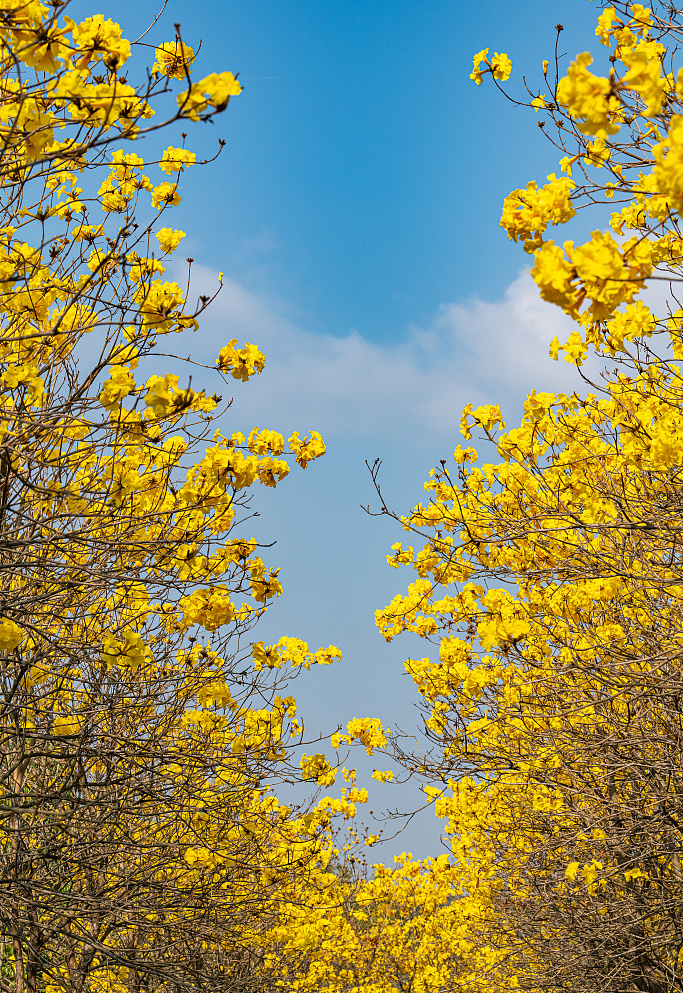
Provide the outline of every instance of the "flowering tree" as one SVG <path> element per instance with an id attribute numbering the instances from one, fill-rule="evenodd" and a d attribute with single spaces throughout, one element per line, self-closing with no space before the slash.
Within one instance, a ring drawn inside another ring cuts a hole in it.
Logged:
<path id="1" fill-rule="evenodd" d="M 526 399 L 522 424 L 508 431 L 498 406 L 465 407 L 461 431 L 467 442 L 476 430 L 493 456 L 483 465 L 475 447 L 456 447 L 454 462 L 435 468 L 427 485 L 431 499 L 400 520 L 418 546 L 395 546 L 389 563 L 418 573 L 407 591 L 377 616 L 387 640 L 408 629 L 439 644 L 439 660 L 413 659 L 406 663 L 425 704 L 425 727 L 435 746 L 429 757 L 397 752 L 409 767 L 431 779 L 437 814 L 448 817 L 455 863 L 478 901 L 466 933 L 494 950 L 487 969 L 470 974 L 475 985 L 591 991 L 669 991 L 683 984 L 683 909 L 681 865 L 683 800 L 683 611 L 681 562 L 683 434 L 683 315 L 677 290 L 683 274 L 683 170 L 683 71 L 679 71 L 683 13 L 672 4 L 615 4 L 600 13 L 596 34 L 608 53 L 605 75 L 591 73 L 592 55 L 580 54 L 567 69 L 544 61 L 542 87 L 521 99 L 543 116 L 539 123 L 562 154 L 559 173 L 509 194 L 500 223 L 533 259 L 532 275 L 543 298 L 562 308 L 576 323 L 567 340 L 550 342 L 550 354 L 581 367 L 587 391 L 570 395 L 532 391 Z M 569 223 L 579 210 L 598 210 L 598 224 L 612 204 L 609 228 L 597 228 L 583 245 L 549 239 L 550 228 Z M 478 85 L 489 74 L 499 86 L 511 73 L 508 56 L 483 50 L 476 56 L 472 78 Z M 642 298 L 649 279 L 669 288 L 668 300 L 655 310 Z M 583 364 L 589 353 L 607 366 L 590 381 Z"/>
<path id="2" fill-rule="evenodd" d="M 340 992 L 415 989 L 437 993 L 461 984 L 477 953 L 471 942 L 467 950 L 462 942 L 463 924 L 469 897 L 453 884 L 453 874 L 446 854 L 416 862 L 404 853 L 397 857 L 394 869 L 378 864 L 369 879 L 350 872 L 321 874 L 316 887 L 307 896 L 305 907 L 296 915 L 293 903 L 286 927 L 281 924 L 273 929 L 273 952 L 265 963 L 287 987 L 305 993 L 319 991 Z"/>
<path id="3" fill-rule="evenodd" d="M 200 165 L 184 140 L 144 162 L 139 140 L 166 126 L 213 119 L 242 89 L 231 71 L 195 78 L 194 51 L 178 37 L 157 47 L 152 69 L 137 87 L 123 74 L 132 49 L 119 26 L 98 13 L 76 24 L 62 3 L 10 0 L 0 10 L 0 916 L 0 988 L 9 992 L 233 988 L 252 985 L 260 935 L 280 911 L 282 889 L 325 865 L 330 856 L 323 843 L 335 805 L 297 812 L 277 802 L 272 786 L 303 774 L 290 760 L 290 742 L 303 739 L 286 683 L 297 671 L 340 657 L 333 647 L 313 653 L 299 640 L 284 637 L 275 647 L 252 642 L 250 630 L 281 588 L 277 570 L 267 567 L 247 530 L 249 488 L 278 485 L 295 460 L 302 468 L 325 452 L 321 437 L 254 429 L 248 437 L 215 429 L 222 397 L 181 383 L 182 366 L 163 359 L 175 334 L 195 332 L 207 297 L 190 307 L 189 288 L 163 276 L 185 233 L 167 225 L 167 215 L 179 202 L 182 173 Z M 244 382 L 262 370 L 265 359 L 254 344 L 231 341 L 220 350 L 211 376 Z M 303 758 L 304 778 L 329 782 L 335 777 L 320 755 Z M 154 116 L 155 102 L 176 88 L 177 111 L 161 122 Z"/>

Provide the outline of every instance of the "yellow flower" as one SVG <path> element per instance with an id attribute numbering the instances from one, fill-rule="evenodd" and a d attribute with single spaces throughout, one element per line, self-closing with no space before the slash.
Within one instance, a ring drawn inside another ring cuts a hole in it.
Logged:
<path id="1" fill-rule="evenodd" d="M 384 748 L 387 744 L 387 736 L 391 732 L 384 728 L 380 720 L 376 718 L 355 718 L 347 723 L 347 734 L 342 740 L 348 741 L 357 740 L 366 747 L 367 755 L 373 755 L 375 748 Z"/>
<path id="2" fill-rule="evenodd" d="M 72 736 L 80 733 L 83 725 L 84 720 L 82 715 L 72 714 L 57 714 L 53 719 L 53 731 L 55 735 L 63 735 Z"/>
<path id="3" fill-rule="evenodd" d="M 299 764 L 302 771 L 302 780 L 307 781 L 313 779 L 320 785 L 333 785 L 336 777 L 336 770 L 331 767 L 325 756 L 319 753 L 309 756 L 305 752 L 302 756 Z"/>
<path id="4" fill-rule="evenodd" d="M 216 363 L 222 371 L 229 372 L 235 379 L 246 382 L 250 376 L 260 373 L 265 365 L 265 357 L 255 345 L 245 341 L 244 349 L 236 349 L 237 339 L 232 339 L 225 347 L 221 349 Z"/>
<path id="5" fill-rule="evenodd" d="M 135 379 L 129 369 L 122 365 L 117 365 L 112 368 L 110 378 L 103 383 L 103 388 L 100 394 L 99 399 L 103 406 L 110 412 L 116 409 L 120 404 L 122 399 L 130 394 L 136 387 Z"/>
<path id="6" fill-rule="evenodd" d="M 168 228 L 162 228 L 156 232 L 156 237 L 159 243 L 161 250 L 165 253 L 169 253 L 175 251 L 178 247 L 182 238 L 186 237 L 186 233 L 180 230 L 175 230 Z"/>
<path id="7" fill-rule="evenodd" d="M 117 70 L 130 57 L 131 51 L 130 43 L 122 37 L 122 28 L 110 19 L 105 20 L 103 14 L 95 14 L 77 25 L 67 17 L 65 21 L 71 28 L 73 41 L 77 51 L 76 66 L 83 69 L 92 61 L 102 61 L 110 70 Z"/>
<path id="8" fill-rule="evenodd" d="M 619 127 L 615 117 L 620 105 L 618 99 L 613 93 L 610 80 L 603 77 L 597 77 L 588 71 L 588 66 L 594 61 L 589 52 L 581 53 L 570 65 L 567 76 L 558 81 L 557 98 L 559 104 L 565 106 L 572 117 L 583 122 L 577 126 L 581 132 L 588 135 L 601 136 L 617 134 Z"/>
<path id="9" fill-rule="evenodd" d="M 14 622 L 4 617 L 0 622 L 0 651 L 8 652 L 11 651 L 19 645 L 23 639 L 24 633 L 20 627 Z"/>
<path id="10" fill-rule="evenodd" d="M 177 184 L 166 182 L 154 188 L 152 192 L 152 204 L 157 210 L 161 210 L 164 206 L 174 206 L 179 204 L 182 198 L 177 189 Z"/>
<path id="11" fill-rule="evenodd" d="M 197 121 L 212 108 L 219 113 L 227 107 L 230 97 L 241 94 L 242 88 L 234 75 L 230 71 L 221 73 L 214 73 L 197 83 L 192 85 L 190 89 L 178 95 L 177 100 L 182 116 Z"/>
<path id="12" fill-rule="evenodd" d="M 165 415 L 172 403 L 174 393 L 177 389 L 179 376 L 172 374 L 167 374 L 163 376 L 154 375 L 150 378 L 145 385 L 147 392 L 145 398 L 145 404 L 150 407 L 156 417 L 161 417 Z"/>
<path id="13" fill-rule="evenodd" d="M 473 80 L 478 85 L 480 85 L 485 72 L 490 71 L 490 65 L 487 58 L 489 49 L 487 47 L 475 54 L 473 61 L 473 72 L 471 73 L 469 78 Z M 485 69 L 480 69 L 483 62 L 488 67 Z"/>
<path id="14" fill-rule="evenodd" d="M 565 177 L 557 178 L 554 172 L 548 176 L 549 183 L 539 189 L 535 181 L 529 182 L 524 190 L 516 189 L 505 199 L 500 224 L 506 231 L 510 239 L 516 242 L 523 240 L 525 252 L 534 252 L 542 242 L 542 237 L 548 225 L 557 225 L 566 223 L 577 214 L 570 199 L 576 184 L 570 179 Z"/>
<path id="15" fill-rule="evenodd" d="M 622 79 L 622 84 L 630 89 L 640 93 L 646 104 L 645 112 L 647 116 L 653 116 L 659 114 L 665 97 L 671 87 L 669 82 L 662 72 L 662 61 L 664 53 L 664 46 L 659 42 L 643 40 L 635 47 L 622 54 L 622 60 L 629 70 Z"/>
<path id="16" fill-rule="evenodd" d="M 186 149 L 169 146 L 163 153 L 159 165 L 162 170 L 170 175 L 176 174 L 183 171 L 187 167 L 196 163 L 196 154 Z"/>
<path id="17" fill-rule="evenodd" d="M 390 770 L 386 771 L 374 770 L 372 774 L 372 778 L 377 781 L 382 782 L 389 782 L 393 781 L 394 777 L 394 772 Z"/>
<path id="18" fill-rule="evenodd" d="M 290 451 L 296 455 L 296 461 L 302 468 L 306 468 L 308 462 L 318 458 L 325 454 L 326 448 L 325 444 L 320 434 L 312 430 L 310 438 L 305 438 L 302 442 L 296 431 L 289 437 L 289 443 Z"/>
<path id="19" fill-rule="evenodd" d="M 510 75 L 512 67 L 512 63 L 509 57 L 504 53 L 494 53 L 491 62 L 491 67 L 494 79 L 501 81 L 506 81 Z"/>
<path id="20" fill-rule="evenodd" d="M 607 7 L 598 18 L 598 25 L 595 30 L 596 35 L 602 44 L 609 47 L 611 44 L 611 37 L 614 31 L 614 23 L 621 25 L 622 23 L 617 17 L 613 7 Z"/>
<path id="21" fill-rule="evenodd" d="M 175 325 L 176 329 L 185 326 L 188 320 L 178 311 L 184 301 L 181 288 L 174 282 L 155 280 L 150 286 L 140 283 L 136 297 L 144 324 L 153 327 L 155 332 L 168 332 Z"/>
<path id="22" fill-rule="evenodd" d="M 170 78 L 181 79 L 186 77 L 195 58 L 194 49 L 177 39 L 175 41 L 163 43 L 155 49 L 155 62 L 152 67 L 152 73 L 157 72 Z"/>

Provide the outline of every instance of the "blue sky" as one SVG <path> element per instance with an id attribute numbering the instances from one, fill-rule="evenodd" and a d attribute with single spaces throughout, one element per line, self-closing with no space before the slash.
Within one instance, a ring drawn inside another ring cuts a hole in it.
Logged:
<path id="1" fill-rule="evenodd" d="M 170 0 L 162 19 L 148 38 L 173 37 L 172 23 L 179 22 L 188 43 L 203 42 L 197 72 L 228 68 L 239 73 L 246 89 L 216 126 L 194 130 L 191 141 L 209 152 L 220 135 L 229 142 L 220 164 L 187 181 L 187 196 L 194 219 L 192 248 L 207 266 L 230 270 L 249 288 L 272 295 L 314 331 L 339 335 L 352 328 L 372 340 L 393 341 L 413 322 L 424 322 L 441 303 L 475 295 L 497 297 L 518 271 L 521 255 L 498 228 L 500 202 L 509 189 L 555 167 L 554 155 L 537 130 L 533 115 L 505 104 L 491 85 L 476 88 L 468 78 L 473 52 L 485 46 L 512 54 L 519 88 L 521 72 L 540 83 L 540 60 L 552 54 L 557 21 L 564 23 L 563 48 L 572 55 L 594 43 L 595 5 L 585 0 L 517 0 L 513 5 L 495 0 L 297 0 Z M 134 36 L 158 8 L 157 0 L 119 0 L 108 6 Z"/>
<path id="2" fill-rule="evenodd" d="M 540 300 L 524 268 L 527 259 L 498 227 L 502 199 L 511 189 L 557 169 L 557 156 L 540 133 L 533 112 L 511 106 L 489 83 L 478 88 L 469 80 L 473 53 L 485 46 L 513 57 L 512 93 L 522 93 L 521 75 L 540 85 L 542 59 L 552 57 L 557 21 L 565 25 L 560 52 L 595 50 L 594 26 L 599 10 L 588 0 L 483 0 L 467 4 L 456 0 L 172 0 L 148 40 L 171 40 L 174 22 L 181 22 L 184 40 L 201 49 L 196 74 L 225 69 L 240 73 L 245 89 L 215 125 L 190 128 L 189 147 L 209 156 L 222 136 L 228 143 L 217 164 L 190 172 L 183 186 L 184 201 L 170 222 L 189 233 L 184 246 L 196 262 L 198 292 L 224 270 L 227 284 L 191 348 L 209 361 L 232 336 L 257 342 L 267 354 L 266 370 L 256 382 L 237 386 L 226 428 L 321 429 L 329 447 L 325 458 L 288 478 L 276 493 L 257 493 L 254 533 L 261 541 L 278 541 L 269 558 L 281 567 L 286 591 L 264 621 L 260 639 L 296 634 L 317 646 L 333 642 L 345 652 L 340 665 L 312 674 L 296 689 L 309 728 L 330 729 L 354 716 L 377 716 L 410 732 L 416 722 L 413 687 L 401 671 L 409 654 L 425 655 L 429 646 L 405 638 L 387 647 L 373 627 L 373 613 L 411 580 L 385 565 L 391 543 L 406 537 L 390 520 L 365 516 L 359 506 L 374 502 L 365 460 L 381 459 L 388 502 L 402 512 L 424 498 L 422 483 L 437 460 L 449 457 L 459 440 L 456 426 L 464 403 L 498 401 L 514 421 L 528 388 L 573 388 L 572 370 L 547 358 L 548 345 L 566 319 Z M 437 852 L 439 825 L 423 816 L 380 852 L 384 859 L 407 848 L 420 856 Z M 116 0 L 97 7 L 121 22 L 129 39 L 142 33 L 159 9 L 151 0 Z M 380 787 L 372 797 L 375 810 L 415 803 L 417 792 Z M 74 0 L 72 16 L 93 12 L 90 0 Z"/>

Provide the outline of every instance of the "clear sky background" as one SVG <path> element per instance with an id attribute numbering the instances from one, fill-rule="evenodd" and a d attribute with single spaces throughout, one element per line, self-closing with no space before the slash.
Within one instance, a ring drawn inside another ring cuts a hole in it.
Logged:
<path id="1" fill-rule="evenodd" d="M 342 663 L 304 678 L 296 690 L 309 729 L 330 730 L 354 716 L 378 716 L 394 727 L 415 728 L 415 691 L 402 670 L 406 656 L 428 654 L 429 646 L 407 637 L 387 646 L 373 627 L 373 614 L 413 578 L 388 568 L 385 557 L 393 542 L 408 538 L 393 522 L 363 514 L 360 504 L 376 505 L 365 460 L 383 459 L 382 477 L 390 506 L 404 512 L 424 497 L 422 484 L 432 466 L 459 444 L 457 425 L 463 404 L 498 401 L 514 422 L 527 389 L 573 388 L 573 369 L 547 359 L 548 344 L 566 319 L 540 300 L 524 268 L 528 260 L 498 227 L 502 200 L 510 190 L 557 169 L 557 154 L 543 138 L 533 112 L 508 104 L 487 78 L 479 89 L 468 79 L 475 50 L 506 51 L 514 61 L 510 92 L 521 96 L 523 73 L 538 93 L 542 58 L 552 58 L 556 22 L 564 25 L 560 48 L 564 67 L 578 52 L 598 48 L 593 29 L 599 10 L 588 0 L 265 0 L 172 0 L 147 40 L 172 40 L 174 22 L 181 22 L 183 38 L 200 51 L 196 75 L 227 69 L 239 74 L 245 91 L 214 124 L 189 127 L 188 146 L 209 156 L 224 137 L 228 145 L 214 166 L 190 171 L 183 185 L 184 202 L 168 222 L 189 232 L 184 246 L 199 266 L 197 289 L 214 284 L 218 269 L 226 274 L 226 287 L 192 343 L 193 354 L 210 360 L 232 336 L 257 342 L 268 356 L 266 370 L 258 380 L 235 386 L 235 402 L 223 428 L 321 429 L 328 444 L 325 458 L 290 476 L 277 491 L 256 494 L 253 532 L 261 541 L 278 541 L 268 557 L 281 567 L 286 592 L 269 612 L 259 638 L 297 635 L 317 646 L 333 642 L 345 652 Z M 76 0 L 69 13 L 77 17 L 98 9 L 122 23 L 128 38 L 138 37 L 159 10 L 155 1 Z M 440 827 L 430 815 L 415 819 L 398 839 L 381 846 L 384 860 L 407 848 L 419 856 L 438 853 Z M 408 806 L 419 799 L 416 790 L 380 786 L 373 792 L 373 808 Z"/>

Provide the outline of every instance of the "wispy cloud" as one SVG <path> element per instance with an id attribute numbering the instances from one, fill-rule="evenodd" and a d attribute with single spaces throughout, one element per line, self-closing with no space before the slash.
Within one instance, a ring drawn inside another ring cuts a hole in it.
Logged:
<path id="1" fill-rule="evenodd" d="M 556 334 L 566 337 L 573 325 L 555 306 L 542 302 L 528 272 L 522 272 L 497 302 L 475 299 L 443 305 L 426 327 L 410 327 L 394 344 L 375 343 L 352 331 L 344 336 L 318 335 L 295 325 L 264 299 L 227 278 L 219 296 L 203 319 L 202 350 L 208 360 L 230 337 L 256 342 L 267 355 L 266 371 L 246 386 L 236 383 L 234 415 L 245 422 L 277 424 L 281 430 L 318 428 L 328 434 L 350 438 L 370 435 L 392 439 L 427 434 L 438 437 L 454 437 L 464 403 L 499 402 L 508 409 L 531 388 L 572 390 L 577 384 L 576 371 L 563 362 L 549 360 L 548 345 Z M 216 285 L 216 274 L 199 268 L 194 286 L 201 293 Z"/>
<path id="2" fill-rule="evenodd" d="M 211 366 L 221 346 L 232 338 L 256 342 L 268 357 L 264 372 L 247 383 L 234 383 L 234 403 L 223 430 L 271 427 L 283 432 L 317 428 L 328 444 L 327 455 L 304 472 L 294 471 L 276 492 L 260 488 L 253 499 L 260 515 L 251 532 L 266 545 L 278 541 L 267 553 L 269 561 L 281 567 L 285 591 L 259 624 L 258 637 L 273 642 L 284 633 L 302 637 L 314 646 L 334 643 L 345 653 L 341 664 L 308 673 L 295 689 L 306 725 L 312 733 L 331 729 L 360 713 L 379 717 L 392 727 L 414 727 L 413 684 L 397 678 L 409 653 L 425 654 L 430 647 L 408 635 L 390 645 L 383 642 L 374 626 L 373 610 L 389 602 L 407 580 L 385 565 L 391 543 L 406 537 L 392 520 L 364 515 L 359 506 L 377 503 L 365 460 L 383 459 L 381 481 L 389 506 L 402 513 L 424 498 L 422 483 L 432 467 L 458 444 L 458 424 L 463 404 L 499 401 L 513 422 L 520 412 L 520 399 L 531 387 L 572 390 L 577 383 L 576 369 L 548 358 L 549 341 L 572 330 L 571 322 L 556 308 L 542 302 L 528 273 L 521 273 L 498 301 L 471 300 L 442 306 L 425 326 L 397 330 L 397 342 L 378 344 L 352 332 L 339 337 L 316 335 L 283 316 L 285 310 L 229 279 L 203 320 L 201 335 L 184 337 L 178 349 L 190 349 L 193 357 Z M 399 841 L 386 843 L 389 860 L 397 845 L 424 855 L 438 847 L 441 824 L 428 813 L 414 821 Z M 392 788 L 391 797 L 365 773 L 375 811 L 390 805 L 408 810 L 423 801 L 412 786 Z M 217 284 L 217 273 L 198 269 L 194 293 L 213 293 Z"/>

